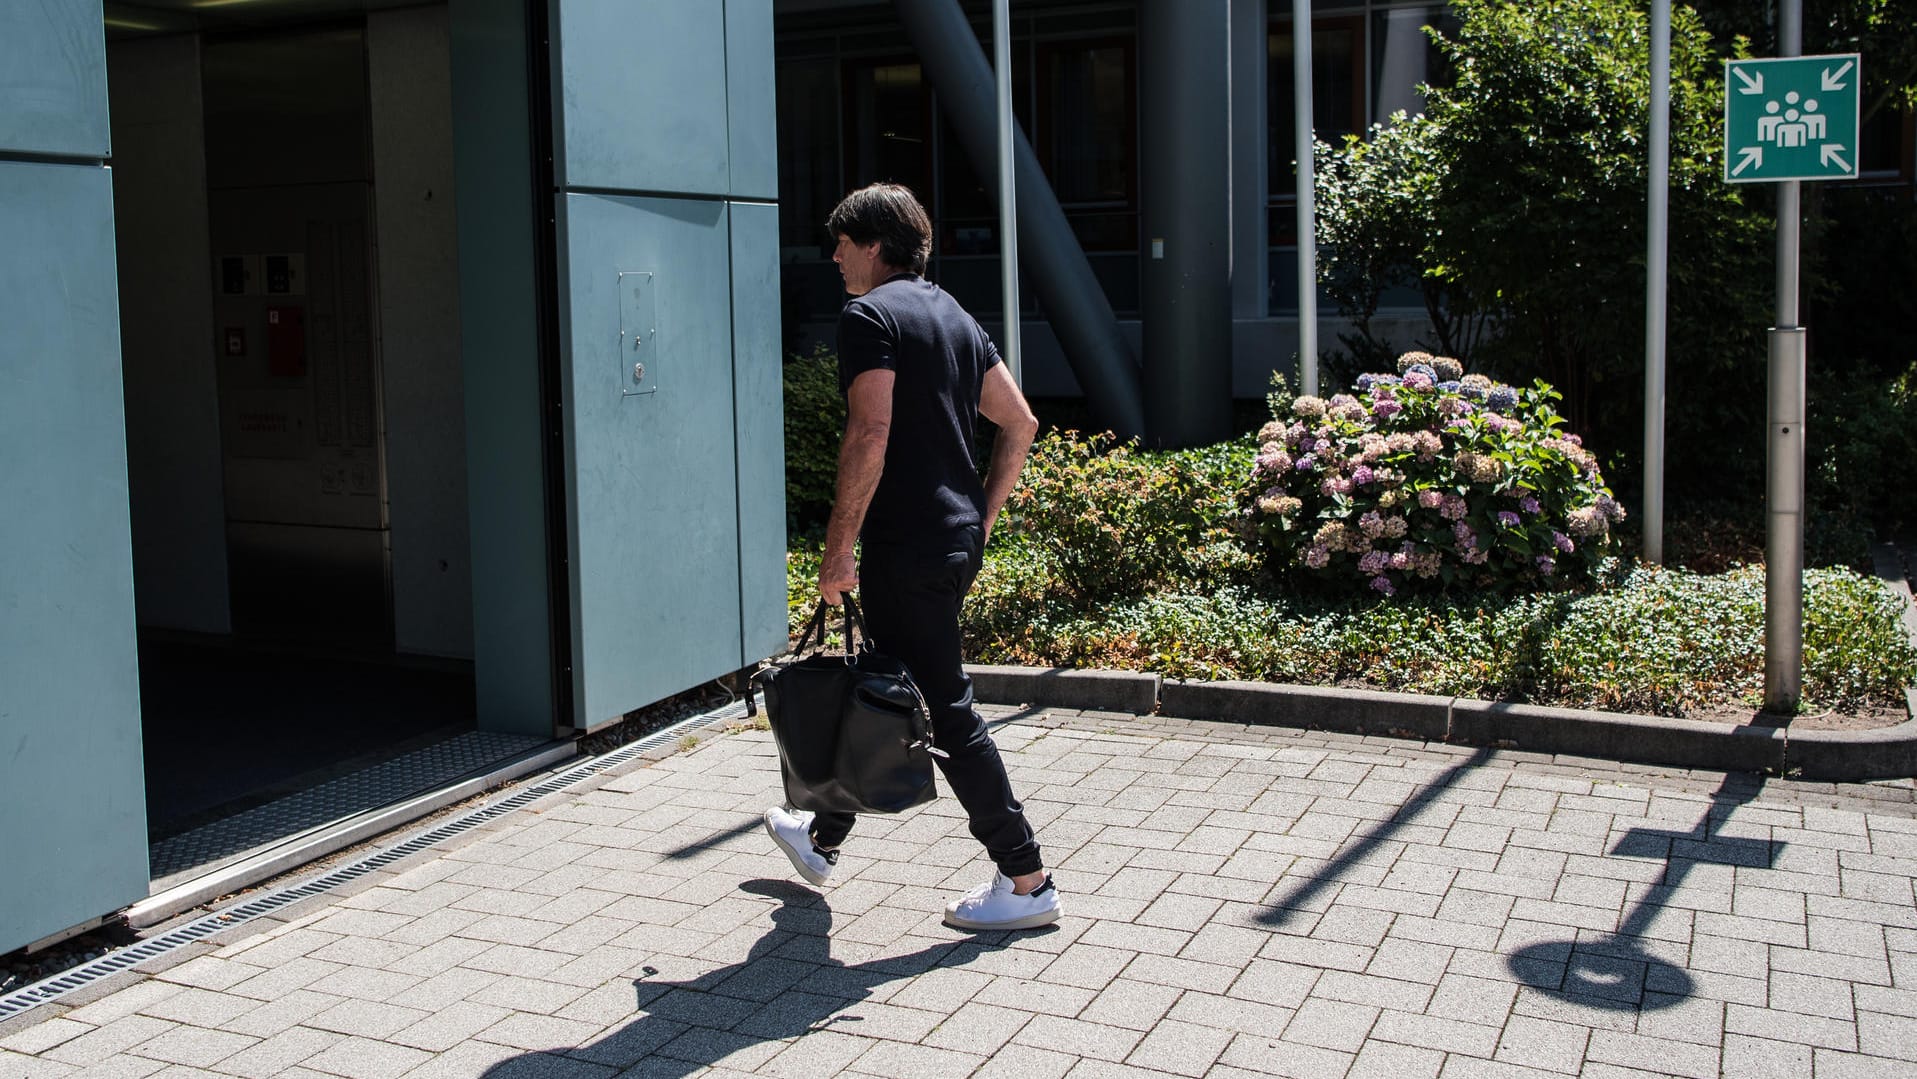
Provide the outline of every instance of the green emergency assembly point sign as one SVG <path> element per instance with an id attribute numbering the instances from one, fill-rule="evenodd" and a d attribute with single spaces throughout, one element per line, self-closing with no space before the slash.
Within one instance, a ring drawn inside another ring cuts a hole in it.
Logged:
<path id="1" fill-rule="evenodd" d="M 1860 55 L 1856 54 L 1726 61 L 1725 86 L 1725 180 L 1734 183 L 1855 179 L 1858 175 Z"/>

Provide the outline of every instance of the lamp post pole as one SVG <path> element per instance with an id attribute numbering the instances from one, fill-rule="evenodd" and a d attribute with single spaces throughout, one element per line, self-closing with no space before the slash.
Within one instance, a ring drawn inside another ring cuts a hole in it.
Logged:
<path id="1" fill-rule="evenodd" d="M 1002 293 L 1005 316 L 1000 345 L 1003 359 L 1016 384 L 1022 388 L 1022 360 L 1018 273 L 1015 192 L 1014 125 L 1012 106 L 1012 93 L 1009 0 L 994 0 L 993 36 L 997 98 L 997 125 L 1000 247 L 1002 266 Z"/>
<path id="2" fill-rule="evenodd" d="M 1801 702 L 1802 628 L 1804 405 L 1806 372 L 1805 329 L 1798 324 L 1800 181 L 1787 179 L 1777 185 L 1776 282 L 1777 316 L 1769 338 L 1768 405 L 1769 416 L 1767 518 L 1765 711 L 1792 716 Z M 1778 11 L 1779 54 L 1788 58 L 1802 53 L 1802 0 L 1780 0 Z"/>
<path id="3" fill-rule="evenodd" d="M 1669 115 L 1671 20 L 1670 0 L 1654 0 L 1651 15 L 1652 32 L 1648 219 L 1645 414 L 1644 446 L 1643 559 L 1651 564 L 1663 562 L 1663 523 L 1667 334 L 1667 288 L 1669 174 Z"/>
<path id="4" fill-rule="evenodd" d="M 1296 213 L 1297 225 L 1299 361 L 1302 389 L 1305 394 L 1318 394 L 1318 347 L 1315 218 L 1311 0 L 1293 0 L 1292 22 L 1297 173 Z"/>

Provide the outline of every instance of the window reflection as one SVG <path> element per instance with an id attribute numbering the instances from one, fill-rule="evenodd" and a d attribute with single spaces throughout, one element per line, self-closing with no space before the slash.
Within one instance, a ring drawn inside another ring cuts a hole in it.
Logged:
<path id="1" fill-rule="evenodd" d="M 1421 85 L 1448 86 L 1451 76 L 1448 60 L 1431 39 L 1425 28 L 1433 27 L 1450 35 L 1462 24 L 1440 4 L 1423 7 L 1382 11 L 1373 14 L 1371 81 L 1372 95 L 1371 122 L 1383 123 L 1399 110 L 1414 116 L 1423 111 L 1425 100 Z"/>

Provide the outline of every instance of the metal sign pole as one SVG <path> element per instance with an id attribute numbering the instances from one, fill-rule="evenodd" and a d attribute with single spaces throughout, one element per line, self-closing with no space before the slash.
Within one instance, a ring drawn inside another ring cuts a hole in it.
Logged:
<path id="1" fill-rule="evenodd" d="M 1318 394 L 1317 317 L 1313 108 L 1311 18 L 1311 0 L 1293 0 L 1292 23 L 1297 171 L 1298 313 L 1300 374 L 1303 394 Z"/>
<path id="2" fill-rule="evenodd" d="M 1794 715 L 1801 702 L 1803 525 L 1803 417 L 1805 390 L 1805 332 L 1798 322 L 1800 183 L 1795 179 L 1778 183 L 1776 261 L 1777 320 L 1769 341 L 1768 406 L 1769 411 L 1765 698 L 1765 710 L 1775 714 Z M 1778 11 L 1779 54 L 1785 57 L 1801 56 L 1801 0 L 1780 0 Z"/>
<path id="3" fill-rule="evenodd" d="M 994 0 L 993 38 L 996 73 L 998 124 L 998 172 L 1003 303 L 1005 315 L 1000 344 L 1003 359 L 1016 384 L 1022 388 L 1021 322 L 1019 300 L 1015 197 L 1015 169 L 1013 127 L 1009 0 Z"/>
<path id="4" fill-rule="evenodd" d="M 1669 171 L 1669 99 L 1671 24 L 1670 0 L 1654 0 L 1651 15 L 1652 29 L 1648 222 L 1645 414 L 1644 447 L 1643 559 L 1651 564 L 1663 562 L 1663 524 L 1667 290 Z"/>

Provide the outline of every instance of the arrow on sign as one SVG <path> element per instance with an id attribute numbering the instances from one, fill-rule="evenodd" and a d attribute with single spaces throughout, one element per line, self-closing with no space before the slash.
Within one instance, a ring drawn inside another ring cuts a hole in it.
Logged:
<path id="1" fill-rule="evenodd" d="M 1830 92 L 1841 91 L 1847 88 L 1842 81 L 1853 65 L 1853 61 L 1847 60 L 1834 72 L 1826 68 L 1822 74 L 1822 92 Z"/>
<path id="2" fill-rule="evenodd" d="M 1752 95 L 1761 94 L 1764 89 L 1764 81 L 1763 74 L 1759 72 L 1754 75 L 1748 74 L 1741 68 L 1732 67 L 1732 72 L 1744 84 L 1739 92 L 1746 95 Z"/>
<path id="3" fill-rule="evenodd" d="M 1746 147 L 1740 151 L 1742 159 L 1731 171 L 1731 176 L 1737 176 L 1748 167 L 1753 165 L 1762 168 L 1763 151 L 1761 147 Z"/>
<path id="4" fill-rule="evenodd" d="M 1845 150 L 1844 146 L 1837 144 L 1826 144 L 1821 147 L 1821 165 L 1828 166 L 1834 161 L 1840 169 L 1847 173 L 1851 171 L 1851 166 L 1840 156 Z"/>

